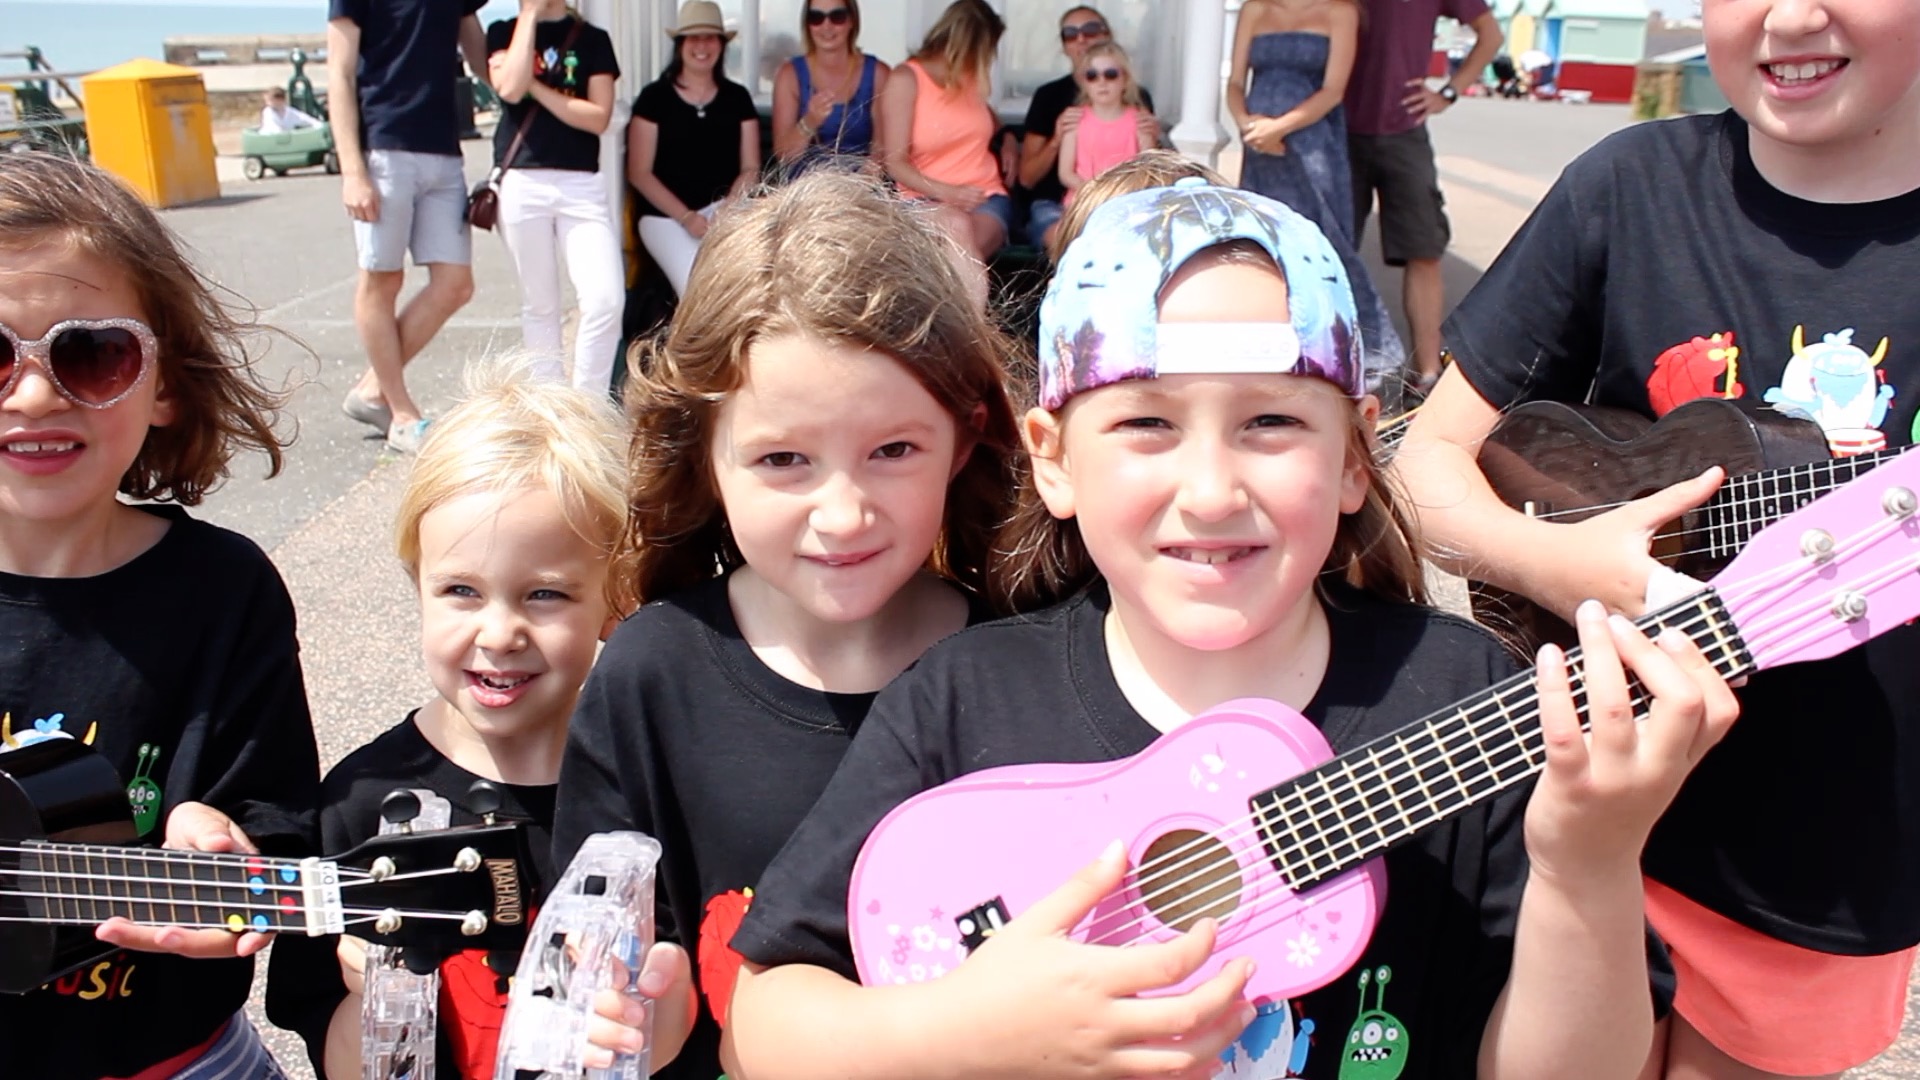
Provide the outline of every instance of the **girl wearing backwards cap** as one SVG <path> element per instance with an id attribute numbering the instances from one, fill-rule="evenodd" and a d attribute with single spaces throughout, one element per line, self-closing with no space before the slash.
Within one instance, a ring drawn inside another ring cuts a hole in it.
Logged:
<path id="1" fill-rule="evenodd" d="M 921 985 L 857 986 L 845 915 L 849 880 L 865 837 L 890 810 L 918 792 L 963 774 L 1006 764 L 1118 760 L 1228 698 L 1275 698 L 1303 714 L 1338 752 L 1383 736 L 1514 673 L 1502 646 L 1477 627 L 1428 608 L 1408 521 L 1377 467 L 1370 435 L 1379 405 L 1364 391 L 1353 302 L 1339 259 L 1311 223 L 1269 199 L 1192 180 L 1115 199 L 1098 209 L 1062 259 L 1043 306 L 1039 401 L 1023 423 L 1034 466 L 995 575 L 1000 591 L 1037 614 L 968 629 L 937 645 L 878 697 L 823 797 L 762 878 L 733 946 L 745 957 L 723 1055 L 734 1078 L 960 1076 L 1303 1076 L 1342 1080 L 1538 1076 L 1635 1077 L 1646 1060 L 1655 1017 L 1636 860 L 1651 825 L 1691 767 L 1734 719 L 1734 698 L 1703 657 L 1677 634 L 1651 641 L 1591 603 L 1579 617 L 1594 734 L 1578 727 L 1563 654 L 1544 648 L 1535 666 L 1548 761 L 1529 802 L 1524 785 L 1457 814 L 1384 855 L 1390 903 L 1353 969 L 1294 1001 L 1247 1000 L 1251 961 L 1235 957 L 1184 993 L 1165 993 L 1207 962 L 1216 936 L 1210 919 L 1167 941 L 1128 948 L 1082 944 L 1065 935 L 1124 879 L 1129 861 L 1118 842 L 943 975 Z M 1631 719 L 1629 673 L 1653 694 L 1648 720 Z M 1311 964 L 1319 947 L 1301 936 L 1285 963 Z"/>

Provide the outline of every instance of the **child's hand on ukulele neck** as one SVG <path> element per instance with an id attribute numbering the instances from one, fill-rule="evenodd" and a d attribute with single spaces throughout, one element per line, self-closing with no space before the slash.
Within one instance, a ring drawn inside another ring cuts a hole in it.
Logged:
<path id="1" fill-rule="evenodd" d="M 182 927 L 151 927 L 114 917 L 96 929 L 97 939 L 130 950 L 171 953 L 196 958 L 213 959 L 251 956 L 266 947 L 271 935 L 256 932 L 236 933 L 220 929 L 193 930 Z M 164 848 L 189 851 L 258 853 L 256 847 L 237 824 L 227 815 L 203 803 L 189 802 L 178 805 L 166 819 Z"/>
<path id="2" fill-rule="evenodd" d="M 1700 475 L 1581 521 L 1558 527 L 1552 567 L 1520 590 L 1562 619 L 1572 622 L 1574 609 L 1587 598 L 1599 599 L 1609 610 L 1636 618 L 1645 611 L 1647 583 L 1660 563 L 1649 553 L 1653 538 L 1671 522 L 1703 504 L 1718 490 L 1725 477 L 1717 466 Z"/>
<path id="3" fill-rule="evenodd" d="M 966 1041 L 975 1058 L 957 1071 L 970 1076 L 1109 1078 L 1146 1076 L 1208 1078 L 1219 1070 L 1219 1054 L 1242 1033 L 1255 1014 L 1242 995 L 1254 968 L 1251 959 L 1235 959 L 1202 984 L 1183 994 L 1145 998 L 1138 995 L 1177 984 L 1199 969 L 1212 953 L 1216 928 L 1209 918 L 1174 940 L 1123 947 L 1081 944 L 1065 936 L 1099 903 L 1122 887 L 1127 869 L 1123 849 L 1117 844 L 992 937 L 953 972 L 930 985 L 940 996 L 941 1026 L 987 1036 Z"/>
<path id="4" fill-rule="evenodd" d="M 1740 710 L 1733 693 L 1695 645 L 1676 629 L 1664 630 L 1655 644 L 1623 617 L 1606 615 L 1600 603 L 1589 601 L 1576 610 L 1591 731 L 1580 730 L 1563 653 L 1551 644 L 1540 650 L 1536 673 L 1547 766 L 1526 809 L 1525 836 L 1535 873 L 1575 886 L 1602 877 L 1637 881 L 1640 856 L 1653 825 L 1672 800 L 1689 772 L 1728 730 Z M 1635 720 L 1633 701 L 1636 694 L 1652 697 L 1645 720 Z M 1630 686 L 1629 671 L 1640 686 Z"/>

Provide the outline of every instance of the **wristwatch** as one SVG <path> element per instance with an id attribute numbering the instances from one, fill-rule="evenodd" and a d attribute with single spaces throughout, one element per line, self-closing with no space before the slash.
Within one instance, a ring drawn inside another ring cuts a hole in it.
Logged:
<path id="1" fill-rule="evenodd" d="M 1456 102 L 1459 95 L 1458 90 L 1450 83 L 1443 85 L 1437 92 L 1442 99 L 1450 104 Z"/>

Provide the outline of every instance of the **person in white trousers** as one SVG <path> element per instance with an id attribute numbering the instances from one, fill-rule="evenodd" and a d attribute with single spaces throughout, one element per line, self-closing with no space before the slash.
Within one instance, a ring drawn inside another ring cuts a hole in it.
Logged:
<path id="1" fill-rule="evenodd" d="M 506 107 L 495 135 L 495 164 L 499 174 L 499 230 L 520 281 L 523 342 L 534 357 L 535 376 L 565 381 L 561 257 L 581 307 L 573 353 L 572 384 L 580 389 L 608 392 L 620 338 L 625 294 L 624 262 L 605 185 L 598 174 L 601 137 L 611 121 L 614 82 L 620 72 L 609 35 L 570 12 L 564 0 L 521 0 L 517 19 L 495 21 L 487 30 L 490 75 Z"/>

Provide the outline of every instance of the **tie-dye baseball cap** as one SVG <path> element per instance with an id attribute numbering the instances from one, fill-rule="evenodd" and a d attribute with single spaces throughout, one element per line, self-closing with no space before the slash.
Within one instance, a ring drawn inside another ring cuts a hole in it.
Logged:
<path id="1" fill-rule="evenodd" d="M 1130 193 L 1100 205 L 1061 257 L 1041 305 L 1039 340 L 1040 406 L 1056 410 L 1075 394 L 1117 382 L 1180 373 L 1261 373 L 1319 375 L 1356 399 L 1366 393 L 1354 298 L 1342 260 L 1315 224 L 1283 204 L 1245 190 L 1212 186 L 1201 178 L 1184 178 L 1170 186 Z M 1158 297 L 1168 281 L 1188 259 L 1207 248 L 1237 240 L 1253 241 L 1272 256 L 1287 281 L 1290 322 L 1158 323 Z"/>

